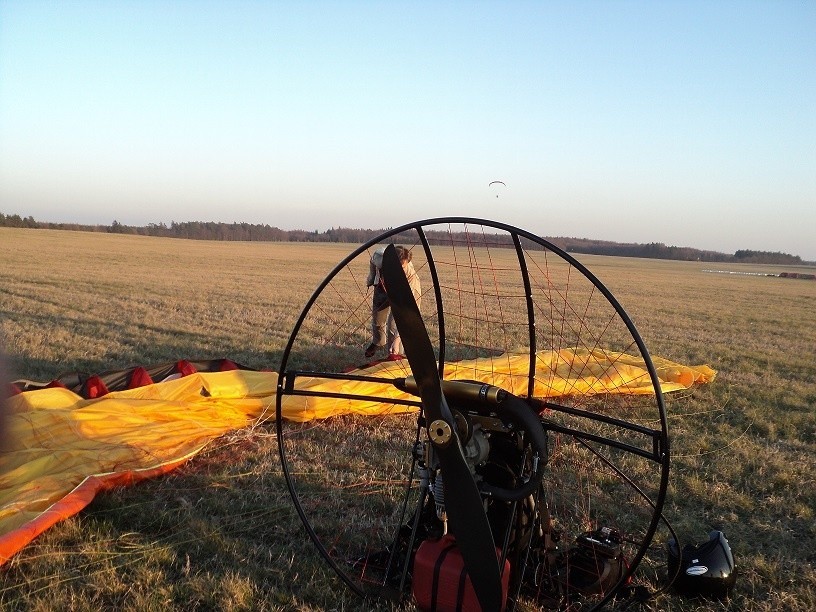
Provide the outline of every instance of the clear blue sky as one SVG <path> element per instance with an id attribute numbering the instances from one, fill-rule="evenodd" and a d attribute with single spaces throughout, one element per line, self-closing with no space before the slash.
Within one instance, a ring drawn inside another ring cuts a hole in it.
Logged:
<path id="1" fill-rule="evenodd" d="M 437 215 L 473 215 L 510 223 L 546 236 L 569 236 L 687 246 L 729 252 L 743 248 L 788 252 L 816 261 L 816 2 L 437 2 L 59 1 L 0 0 L 0 211 L 45 221 L 137 224 L 190 220 L 265 223 L 283 228 L 388 227 Z M 495 179 L 508 184 L 498 197 L 487 186 Z"/>

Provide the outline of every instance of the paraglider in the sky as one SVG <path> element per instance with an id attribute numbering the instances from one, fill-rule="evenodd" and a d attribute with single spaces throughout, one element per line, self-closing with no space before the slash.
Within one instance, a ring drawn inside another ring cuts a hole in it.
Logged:
<path id="1" fill-rule="evenodd" d="M 501 189 L 499 186 L 504 186 L 502 187 L 506 188 L 506 184 L 502 181 L 493 181 L 489 183 L 489 188 L 490 188 L 494 191 Z M 498 199 L 499 195 L 498 192 L 496 192 L 496 196 Z"/>

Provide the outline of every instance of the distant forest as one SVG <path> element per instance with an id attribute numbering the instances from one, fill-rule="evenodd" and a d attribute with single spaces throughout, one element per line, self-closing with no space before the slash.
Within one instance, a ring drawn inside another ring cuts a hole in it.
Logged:
<path id="1" fill-rule="evenodd" d="M 134 226 L 124 225 L 115 220 L 109 225 L 85 225 L 66 223 L 39 222 L 30 216 L 24 218 L 17 214 L 7 215 L 0 212 L 0 227 L 68 230 L 206 240 L 242 241 L 303 242 L 335 242 L 359 244 L 369 240 L 383 233 L 385 229 L 332 228 L 323 232 L 302 230 L 285 230 L 265 224 L 206 222 L 171 222 L 169 226 L 163 223 Z M 563 250 L 573 253 L 691 261 L 749 263 L 795 265 L 806 263 L 798 256 L 780 252 L 772 252 L 743 249 L 730 254 L 684 247 L 668 246 L 662 243 L 633 244 L 580 238 L 558 237 L 541 237 Z M 427 232 L 428 239 L 432 242 L 450 241 L 450 236 L 446 233 Z"/>

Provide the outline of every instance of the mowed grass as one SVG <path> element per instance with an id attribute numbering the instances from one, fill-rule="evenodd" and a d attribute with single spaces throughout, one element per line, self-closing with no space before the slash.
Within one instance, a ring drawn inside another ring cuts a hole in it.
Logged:
<path id="1" fill-rule="evenodd" d="M 582 256 L 580 260 L 607 285 L 633 319 L 652 354 L 691 364 L 708 363 L 719 372 L 714 383 L 667 397 L 672 451 L 671 485 L 665 513 L 683 542 L 702 541 L 710 529 L 722 529 L 730 540 L 738 567 L 737 589 L 729 602 L 696 601 L 662 594 L 652 606 L 662 610 L 816 610 L 816 414 L 816 281 L 708 273 L 709 269 L 774 273 L 797 269 Z M 323 277 L 356 245 L 205 242 L 100 234 L 0 228 L 0 331 L 17 377 L 46 380 L 66 371 L 99 372 L 181 359 L 227 357 L 251 367 L 277 369 L 283 348 L 302 307 Z M 230 434 L 170 476 L 100 495 L 85 511 L 47 531 L 0 570 L 0 608 L 27 610 L 292 610 L 355 609 L 362 606 L 324 566 L 301 527 L 283 481 L 273 428 L 267 423 Z M 654 545 L 664 546 L 667 535 L 662 529 Z"/>

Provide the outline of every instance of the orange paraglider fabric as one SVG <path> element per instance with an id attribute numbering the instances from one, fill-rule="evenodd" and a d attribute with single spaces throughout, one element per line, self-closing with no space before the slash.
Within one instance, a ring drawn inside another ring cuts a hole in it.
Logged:
<path id="1" fill-rule="evenodd" d="M 274 419 L 278 373 L 231 369 L 223 372 L 194 373 L 173 380 L 109 393 L 96 399 L 85 399 L 65 388 L 51 387 L 17 394 L 7 399 L 4 443 L 0 453 L 0 565 L 45 530 L 87 506 L 98 492 L 164 474 L 191 458 L 220 436 L 258 422 Z M 623 354 L 600 351 L 584 352 L 575 350 L 538 354 L 535 396 L 550 397 L 572 393 L 654 393 L 642 360 Z M 378 363 L 354 373 L 385 378 L 383 383 L 304 378 L 297 383 L 300 389 L 377 396 L 377 401 L 354 401 L 346 399 L 291 395 L 282 401 L 283 418 L 302 422 L 346 413 L 373 414 L 415 411 L 416 407 L 388 403 L 382 398 L 409 398 L 386 379 L 405 377 L 407 361 Z M 525 394 L 529 356 L 503 355 L 446 365 L 445 379 L 479 379 L 520 394 Z M 653 357 L 665 392 L 712 380 L 716 372 L 705 366 L 688 367 Z"/>

